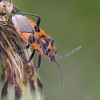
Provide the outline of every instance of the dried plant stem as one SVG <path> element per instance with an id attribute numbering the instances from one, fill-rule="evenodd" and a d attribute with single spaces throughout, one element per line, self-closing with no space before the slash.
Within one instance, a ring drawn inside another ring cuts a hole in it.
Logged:
<path id="1" fill-rule="evenodd" d="M 0 16 L 0 56 L 2 63 L 2 68 L 3 70 L 0 83 L 0 90 L 1 96 L 0 100 L 43 100 L 42 89 L 42 83 L 41 83 L 36 70 L 35 68 L 31 68 L 30 66 L 35 66 L 33 62 L 31 61 L 28 65 L 27 60 L 29 58 L 31 54 L 31 50 L 29 49 L 23 49 L 22 45 L 20 44 L 27 45 L 19 36 L 15 30 L 15 29 L 13 26 L 11 19 L 12 16 L 10 15 L 6 15 L 4 16 Z M 10 1 L 6 1 L 4 0 L 0 2 L 0 12 L 5 13 L 5 12 L 10 13 L 12 13 L 13 12 L 15 8 L 13 3 Z"/>

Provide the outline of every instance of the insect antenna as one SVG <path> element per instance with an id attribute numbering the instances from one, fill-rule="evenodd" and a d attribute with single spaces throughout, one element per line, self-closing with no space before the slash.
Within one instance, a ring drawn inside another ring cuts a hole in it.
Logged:
<path id="1" fill-rule="evenodd" d="M 57 59 L 59 59 L 64 58 L 69 56 L 73 53 L 81 49 L 81 46 L 80 46 L 76 48 L 67 54 L 63 56 L 58 56 Z"/>
<path id="2" fill-rule="evenodd" d="M 54 62 L 58 65 L 61 75 L 61 82 L 62 88 L 64 86 L 64 82 L 62 69 L 59 64 L 58 61 L 54 60 Z"/>

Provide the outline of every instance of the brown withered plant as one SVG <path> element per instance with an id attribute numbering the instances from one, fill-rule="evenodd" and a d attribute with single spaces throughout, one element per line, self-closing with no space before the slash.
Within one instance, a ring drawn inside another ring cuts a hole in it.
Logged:
<path id="1" fill-rule="evenodd" d="M 0 53 L 1 63 L 2 61 L 1 67 L 2 71 L 0 71 L 1 74 L 2 72 L 0 83 L 0 94 L 1 92 L 0 100 L 43 100 L 42 89 L 42 84 L 40 81 L 39 77 L 37 73 L 36 68 L 29 67 L 31 66 L 35 66 L 32 60 L 30 63 L 27 63 L 27 61 L 29 58 L 31 54 L 31 52 L 30 48 L 28 49 L 24 49 L 24 46 L 27 45 L 19 36 L 17 32 L 16 32 L 12 22 L 12 16 L 13 14 L 2 15 L 2 13 L 14 13 L 14 12 L 17 8 L 11 1 L 7 1 L 3 0 L 0 3 L 0 14 L 1 12 L 0 19 Z"/>

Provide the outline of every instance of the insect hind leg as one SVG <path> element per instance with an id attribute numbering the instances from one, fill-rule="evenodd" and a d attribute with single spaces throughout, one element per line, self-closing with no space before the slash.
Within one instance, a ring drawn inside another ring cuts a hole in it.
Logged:
<path id="1" fill-rule="evenodd" d="M 35 66 L 29 66 L 32 68 L 39 68 L 41 64 L 41 54 L 39 54 L 38 61 L 38 66 L 34 67 Z"/>

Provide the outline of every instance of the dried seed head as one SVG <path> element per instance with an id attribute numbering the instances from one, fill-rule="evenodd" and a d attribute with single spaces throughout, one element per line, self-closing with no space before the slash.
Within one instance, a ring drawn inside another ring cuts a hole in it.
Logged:
<path id="1" fill-rule="evenodd" d="M 13 26 L 11 19 L 11 15 L 8 15 L 4 16 L 0 16 L 0 56 L 2 63 L 3 72 L 1 77 L 3 86 L 2 89 L 2 94 L 1 92 L 2 98 L 9 100 L 7 97 L 10 93 L 9 91 L 13 91 L 12 95 L 14 95 L 9 99 L 11 100 L 13 96 L 16 100 L 20 100 L 21 98 L 25 98 L 22 96 L 26 95 L 24 96 L 28 95 L 29 98 L 28 99 L 35 96 L 35 98 L 39 98 L 39 100 L 41 100 L 42 85 L 39 79 L 37 74 L 36 69 L 31 68 L 30 66 L 34 66 L 34 63 L 31 61 L 28 65 L 27 60 L 29 58 L 31 54 L 31 50 L 29 49 L 27 50 L 23 49 L 22 45 L 20 44 L 27 45 L 19 36 L 16 32 L 14 27 Z M 14 11 L 13 3 L 9 1 L 1 1 L 0 4 L 0 12 L 3 12 L 12 13 L 13 9 Z M 26 92 L 23 91 L 26 90 L 30 90 Z M 13 87 L 15 88 L 12 88 Z M 33 95 L 34 94 L 36 95 Z"/>

